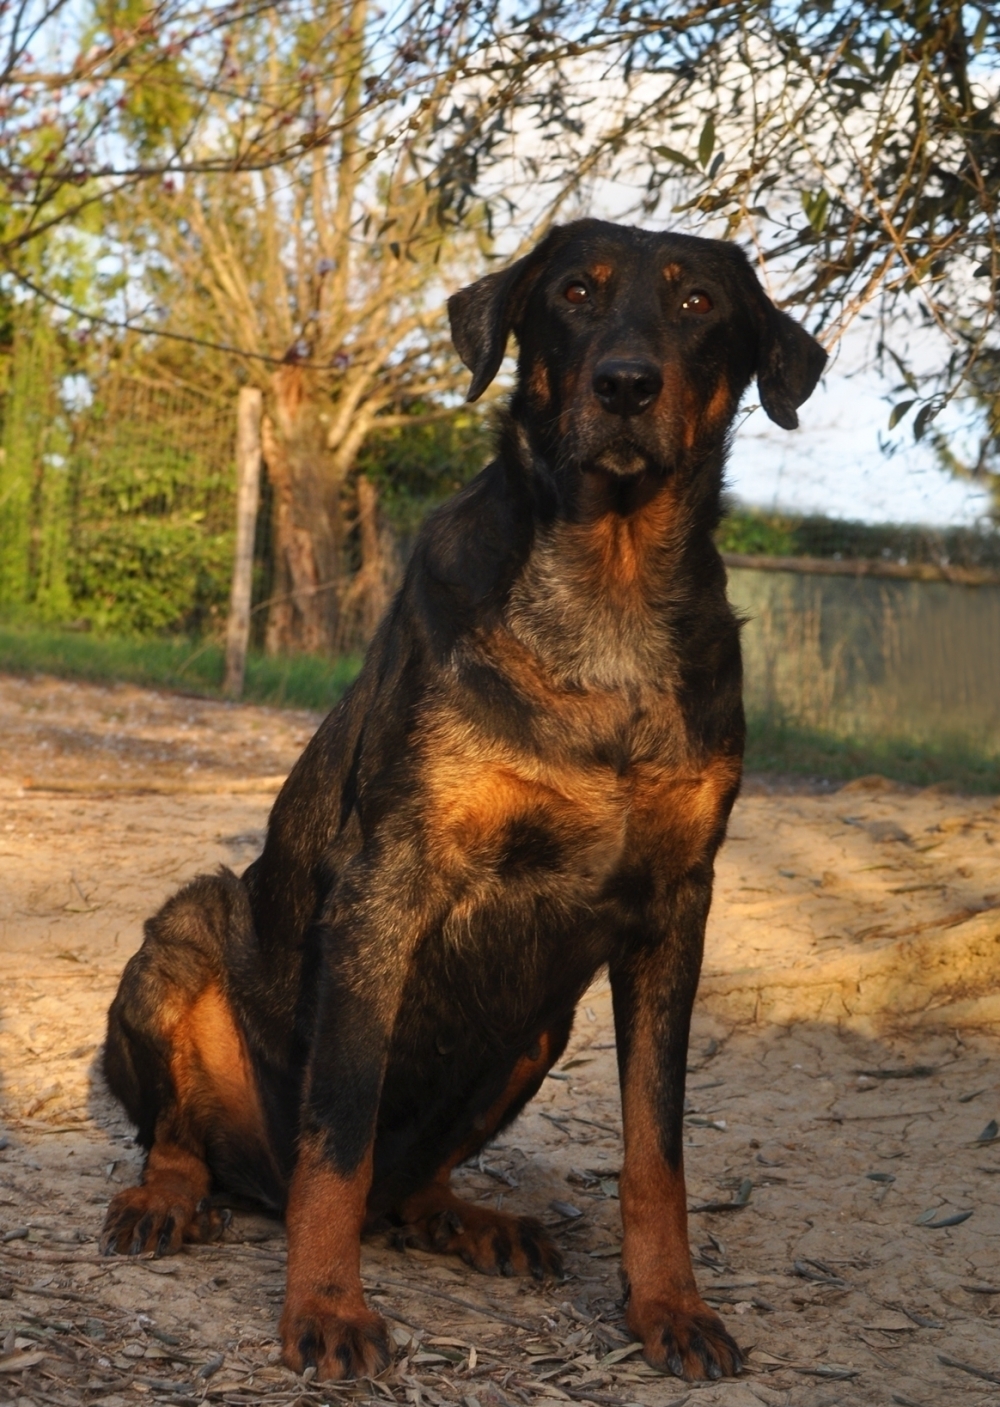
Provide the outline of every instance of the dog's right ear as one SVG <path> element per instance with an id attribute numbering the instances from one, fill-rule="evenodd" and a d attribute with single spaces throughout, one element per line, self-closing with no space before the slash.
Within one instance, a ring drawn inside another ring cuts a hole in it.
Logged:
<path id="1" fill-rule="evenodd" d="M 490 274 L 452 295 L 447 304 L 453 342 L 462 360 L 473 374 L 467 397 L 468 402 L 477 401 L 496 376 L 504 357 L 510 332 L 517 329 L 529 292 L 549 255 L 560 232 L 557 227 L 529 253 L 504 270 Z"/>

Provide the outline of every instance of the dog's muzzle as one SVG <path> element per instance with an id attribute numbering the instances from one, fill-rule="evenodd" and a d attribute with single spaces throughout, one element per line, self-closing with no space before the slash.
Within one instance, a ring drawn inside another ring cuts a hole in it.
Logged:
<path id="1" fill-rule="evenodd" d="M 634 358 L 605 358 L 595 368 L 592 384 L 594 393 L 604 409 L 611 414 L 625 418 L 641 415 L 656 401 L 663 387 L 663 376 L 656 364 L 646 359 Z"/>

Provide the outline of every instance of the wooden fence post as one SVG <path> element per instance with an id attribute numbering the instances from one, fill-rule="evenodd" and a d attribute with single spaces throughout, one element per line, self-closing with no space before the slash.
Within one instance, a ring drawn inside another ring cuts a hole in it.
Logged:
<path id="1" fill-rule="evenodd" d="M 262 394 L 258 388 L 244 387 L 239 390 L 237 413 L 237 525 L 230 605 L 226 638 L 226 668 L 224 690 L 225 696 L 236 699 L 242 696 L 250 629 L 253 554 L 260 490 Z"/>

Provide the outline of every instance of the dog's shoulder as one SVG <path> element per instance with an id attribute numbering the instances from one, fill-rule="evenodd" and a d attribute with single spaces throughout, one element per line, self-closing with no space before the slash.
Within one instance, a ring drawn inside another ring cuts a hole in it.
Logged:
<path id="1" fill-rule="evenodd" d="M 419 534 L 399 600 L 401 624 L 423 638 L 430 659 L 439 664 L 448 657 L 462 636 L 478 629 L 499 612 L 530 553 L 535 533 L 535 510 L 530 479 L 517 461 L 502 452 L 460 492 L 429 516 Z"/>
<path id="2" fill-rule="evenodd" d="M 529 554 L 534 534 L 534 516 L 529 483 L 519 464 L 500 454 L 465 487 L 424 521 L 400 588 L 369 647 L 360 674 L 320 726 L 292 770 L 272 810 L 263 864 L 267 867 L 311 868 L 319 855 L 329 856 L 341 841 L 350 848 L 350 834 L 361 810 L 379 810 L 380 775 L 391 769 L 393 798 L 404 788 L 409 734 L 426 699 L 462 637 L 480 630 L 486 620 L 498 614 Z"/>

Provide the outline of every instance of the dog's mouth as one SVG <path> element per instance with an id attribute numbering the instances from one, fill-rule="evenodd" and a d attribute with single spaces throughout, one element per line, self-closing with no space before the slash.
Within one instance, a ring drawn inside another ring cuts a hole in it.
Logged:
<path id="1" fill-rule="evenodd" d="M 601 424 L 587 426 L 578 441 L 580 461 L 585 467 L 620 477 L 632 477 L 664 466 L 666 447 L 661 443 L 653 425 L 644 421 L 632 424 L 619 420 L 615 425 Z"/>
<path id="2" fill-rule="evenodd" d="M 631 416 L 610 415 L 592 401 L 576 408 L 569 418 L 568 432 L 563 444 L 563 454 L 583 469 L 628 479 L 652 471 L 660 473 L 669 470 L 675 461 L 676 453 L 673 418 L 653 411 Z"/>
<path id="3" fill-rule="evenodd" d="M 620 439 L 602 449 L 591 457 L 591 463 L 594 468 L 622 477 L 636 476 L 652 467 L 652 457 L 647 450 L 628 439 Z"/>

